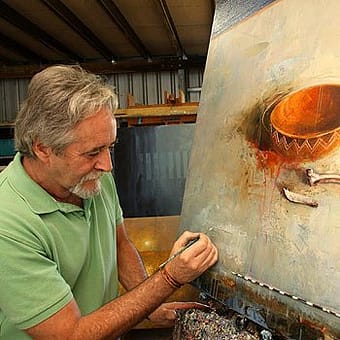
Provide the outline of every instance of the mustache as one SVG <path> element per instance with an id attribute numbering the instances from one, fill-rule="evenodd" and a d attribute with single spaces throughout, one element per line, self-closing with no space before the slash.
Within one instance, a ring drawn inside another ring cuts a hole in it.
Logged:
<path id="1" fill-rule="evenodd" d="M 92 180 L 96 180 L 100 178 L 104 173 L 103 171 L 93 171 L 88 174 L 82 177 L 79 183 L 80 184 L 84 183 L 85 181 Z"/>

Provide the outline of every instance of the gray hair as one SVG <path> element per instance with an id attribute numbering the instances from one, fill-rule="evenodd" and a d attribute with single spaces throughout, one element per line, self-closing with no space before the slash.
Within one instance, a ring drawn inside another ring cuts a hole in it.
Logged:
<path id="1" fill-rule="evenodd" d="M 27 97 L 23 103 L 17 115 L 15 126 L 15 137 L 16 149 L 24 155 L 35 157 L 33 149 L 33 142 L 37 140 L 47 146 L 51 147 L 54 153 L 58 154 L 62 154 L 65 148 L 74 141 L 73 130 L 78 123 L 86 118 L 95 114 L 99 110 L 104 107 L 108 108 L 114 115 L 118 105 L 118 100 L 113 88 L 104 82 L 99 76 L 89 73 L 77 65 L 70 66 L 62 65 L 58 65 L 49 67 L 33 76 L 29 84 Z"/>

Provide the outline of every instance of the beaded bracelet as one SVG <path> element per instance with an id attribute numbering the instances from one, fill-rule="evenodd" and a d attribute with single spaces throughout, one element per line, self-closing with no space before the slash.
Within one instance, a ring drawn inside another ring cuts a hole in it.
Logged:
<path id="1" fill-rule="evenodd" d="M 164 267 L 160 269 L 160 272 L 165 282 L 169 284 L 172 288 L 176 289 L 180 288 L 182 288 L 180 287 L 184 285 L 180 283 L 174 279 L 166 269 L 165 267 Z"/>

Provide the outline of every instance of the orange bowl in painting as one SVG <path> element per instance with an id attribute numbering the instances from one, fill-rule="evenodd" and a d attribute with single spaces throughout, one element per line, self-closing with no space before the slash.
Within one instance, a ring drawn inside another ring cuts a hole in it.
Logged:
<path id="1" fill-rule="evenodd" d="M 286 96 L 276 105 L 270 114 L 271 136 L 273 148 L 282 155 L 293 160 L 315 160 L 325 155 L 335 148 L 340 145 L 340 85 L 331 85 L 319 85 L 308 88 L 302 89 Z"/>

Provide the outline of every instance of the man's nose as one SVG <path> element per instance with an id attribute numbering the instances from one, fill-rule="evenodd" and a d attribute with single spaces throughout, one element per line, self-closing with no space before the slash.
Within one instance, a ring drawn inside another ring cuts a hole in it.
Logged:
<path id="1" fill-rule="evenodd" d="M 99 154 L 97 160 L 95 164 L 95 169 L 98 170 L 106 172 L 110 172 L 112 169 L 112 163 L 110 149 L 103 149 Z"/>

